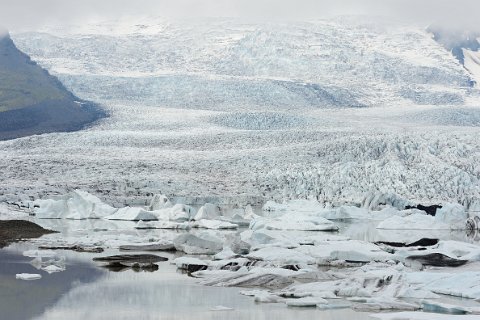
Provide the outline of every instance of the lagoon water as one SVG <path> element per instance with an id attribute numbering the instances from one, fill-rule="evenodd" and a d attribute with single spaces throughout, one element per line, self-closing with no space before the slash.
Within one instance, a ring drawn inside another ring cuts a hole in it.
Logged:
<path id="1" fill-rule="evenodd" d="M 36 269 L 30 264 L 31 258 L 22 256 L 23 251 L 37 248 L 38 243 L 34 241 L 14 244 L 0 251 L 0 310 L 2 310 L 2 319 L 16 320 L 31 319 L 67 319 L 71 320 L 98 319 L 176 319 L 180 320 L 233 319 L 274 319 L 278 320 L 301 319 L 349 320 L 354 319 L 372 319 L 368 313 L 357 312 L 350 309 L 328 310 L 327 311 L 311 308 L 290 308 L 281 303 L 265 304 L 257 303 L 250 297 L 244 296 L 239 293 L 243 288 L 210 287 L 198 285 L 196 279 L 181 273 L 169 261 L 159 263 L 159 270 L 152 272 L 136 272 L 130 269 L 119 272 L 108 271 L 92 261 L 93 257 L 119 253 L 117 249 L 108 249 L 101 254 L 83 253 L 68 251 L 58 251 L 57 255 L 66 257 L 66 271 L 50 274 Z M 62 233 L 45 237 L 81 236 L 124 234 L 142 236 L 166 234 L 178 231 L 158 230 L 134 230 L 134 223 L 96 220 L 73 221 L 69 220 L 35 220 L 35 222 Z M 407 231 L 377 230 L 373 222 L 346 221 L 337 223 L 340 227 L 339 234 L 362 240 L 408 241 L 421 237 L 437 237 L 462 241 L 477 242 L 474 238 L 470 238 L 463 232 L 411 230 Z M 34 281 L 15 280 L 15 274 L 22 273 L 41 273 L 42 279 Z M 155 253 L 173 260 L 178 254 L 160 252 Z M 222 306 L 234 309 L 229 311 L 211 311 L 215 306 Z"/>
<path id="2" fill-rule="evenodd" d="M 0 252 L 0 308 L 2 312 L 2 318 L 11 320 L 32 319 L 67 319 L 71 320 L 98 319 L 174 319 L 183 320 L 232 319 L 236 320 L 251 319 L 276 319 L 280 320 L 299 319 L 334 319 L 338 320 L 363 319 L 371 319 L 367 313 L 358 313 L 349 309 L 326 311 L 308 308 L 288 308 L 283 304 L 257 304 L 249 297 L 238 294 L 242 289 L 237 288 L 207 287 L 196 284 L 195 279 L 177 272 L 176 267 L 168 262 L 159 263 L 160 269 L 155 272 L 136 272 L 130 269 L 122 272 L 110 272 L 95 266 L 91 261 L 92 254 L 67 253 L 67 269 L 62 272 L 50 274 L 37 270 L 27 262 L 32 259 L 21 256 L 21 252 L 29 246 L 17 244 Z M 15 274 L 20 272 L 41 273 L 42 279 L 34 281 L 21 281 L 15 279 Z M 229 311 L 211 311 L 210 309 L 220 305 L 234 309 Z M 173 254 L 166 254 L 170 259 Z"/>

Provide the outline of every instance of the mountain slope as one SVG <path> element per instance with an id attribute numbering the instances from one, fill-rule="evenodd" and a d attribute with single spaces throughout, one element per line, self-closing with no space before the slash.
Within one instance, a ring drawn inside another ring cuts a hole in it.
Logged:
<path id="1" fill-rule="evenodd" d="M 96 106 L 87 102 L 81 101 L 72 94 L 56 79 L 30 59 L 30 57 L 18 50 L 7 33 L 0 34 L 0 140 L 15 138 L 28 135 L 59 131 L 70 131 L 77 130 L 89 123 L 106 115 Z"/>

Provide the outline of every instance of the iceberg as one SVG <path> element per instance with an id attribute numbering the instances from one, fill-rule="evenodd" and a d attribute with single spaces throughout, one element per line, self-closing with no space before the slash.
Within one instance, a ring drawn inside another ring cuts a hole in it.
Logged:
<path id="1" fill-rule="evenodd" d="M 16 279 L 23 280 L 37 280 L 42 278 L 43 277 L 39 274 L 19 273 L 21 274 L 16 274 Z"/>
<path id="2" fill-rule="evenodd" d="M 157 216 L 151 211 L 147 211 L 142 208 L 138 207 L 126 207 L 118 209 L 114 214 L 105 217 L 105 219 L 110 220 L 116 220 L 137 221 L 147 221 L 158 220 Z"/>
<path id="3" fill-rule="evenodd" d="M 35 216 L 42 219 L 92 219 L 103 218 L 112 214 L 118 210 L 103 202 L 97 197 L 81 190 L 76 190 L 56 199 L 36 200 L 32 203 L 34 210 Z"/>

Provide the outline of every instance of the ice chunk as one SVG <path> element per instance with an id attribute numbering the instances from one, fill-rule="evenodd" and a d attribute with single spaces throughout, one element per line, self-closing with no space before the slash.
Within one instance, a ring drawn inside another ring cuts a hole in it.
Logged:
<path id="1" fill-rule="evenodd" d="M 223 241 L 217 237 L 207 232 L 194 235 L 189 233 L 185 234 L 179 236 L 173 240 L 175 247 L 178 251 L 182 251 L 188 254 L 215 254 L 220 252 L 223 248 Z"/>
<path id="2" fill-rule="evenodd" d="M 42 278 L 43 277 L 39 274 L 19 273 L 21 274 L 16 274 L 16 279 L 25 280 L 37 280 Z"/>
<path id="3" fill-rule="evenodd" d="M 123 207 L 125 208 L 118 209 L 118 211 L 113 214 L 109 216 L 105 217 L 105 219 L 112 220 L 116 220 L 137 221 L 148 221 L 157 220 L 157 216 L 151 211 L 147 211 L 142 208 L 138 207 Z"/>
<path id="4" fill-rule="evenodd" d="M 275 218 L 261 217 L 255 217 L 250 224 L 250 229 L 255 230 L 264 228 L 270 230 L 293 230 L 316 231 L 334 231 L 339 229 L 333 222 L 312 213 L 289 212 Z"/>
<path id="5" fill-rule="evenodd" d="M 50 274 L 50 273 L 54 273 L 58 272 L 65 271 L 65 267 L 62 267 L 55 265 L 52 264 L 42 268 L 42 270 L 43 270 Z"/>
<path id="6" fill-rule="evenodd" d="M 223 221 L 217 220 L 212 220 L 200 219 L 202 220 L 197 220 L 193 226 L 198 228 L 211 229 L 237 229 L 238 225 Z"/>
<path id="7" fill-rule="evenodd" d="M 221 212 L 219 207 L 215 205 L 208 203 L 206 203 L 200 208 L 194 218 L 194 220 L 198 221 L 204 219 L 209 219 L 214 220 L 212 219 L 217 219 L 221 216 Z"/>
<path id="8" fill-rule="evenodd" d="M 377 228 L 380 229 L 410 230 L 427 230 L 431 229 L 448 230 L 450 229 L 450 226 L 442 222 L 437 221 L 434 216 L 419 213 L 415 213 L 404 217 L 398 216 L 394 216 L 383 221 L 378 224 Z"/>
<path id="9" fill-rule="evenodd" d="M 235 309 L 228 307 L 219 305 L 211 308 L 210 307 L 210 311 L 232 311 Z"/>
<path id="10" fill-rule="evenodd" d="M 155 194 L 150 203 L 149 209 L 152 211 L 168 208 L 171 208 L 173 205 L 170 201 L 165 195 L 159 194 Z"/>
<path id="11" fill-rule="evenodd" d="M 449 203 L 445 205 L 440 209 L 436 210 L 435 220 L 450 226 L 450 229 L 465 229 L 465 223 L 468 218 L 468 214 L 463 206 L 456 204 Z"/>
<path id="12" fill-rule="evenodd" d="M 286 305 L 296 307 L 316 307 L 318 303 L 319 304 L 328 304 L 328 301 L 322 298 L 316 297 L 303 297 L 305 298 L 292 299 L 288 299 L 285 301 Z"/>
<path id="13" fill-rule="evenodd" d="M 182 204 L 175 204 L 173 207 L 166 208 L 161 209 L 151 212 L 156 215 L 159 220 L 167 220 L 179 222 L 191 221 L 195 214 L 195 209 L 190 206 Z"/>
<path id="14" fill-rule="evenodd" d="M 33 203 L 35 215 L 39 218 L 46 219 L 78 219 L 101 218 L 105 217 L 114 213 L 117 209 L 110 206 L 104 203 L 97 197 L 81 190 L 76 190 L 57 199 L 35 200 Z"/>
<path id="15" fill-rule="evenodd" d="M 56 252 L 52 250 L 26 250 L 28 251 L 24 251 L 23 254 L 24 256 L 33 258 L 40 257 L 54 257 L 56 256 Z"/>
<path id="16" fill-rule="evenodd" d="M 298 251 L 279 247 L 266 247 L 249 253 L 247 256 L 248 258 L 253 259 L 281 263 L 286 265 L 297 264 L 315 264 L 315 259 L 311 256 L 306 254 Z"/>
<path id="17" fill-rule="evenodd" d="M 238 255 L 229 248 L 225 248 L 220 252 L 214 255 L 214 259 L 217 260 L 221 260 L 230 259 L 235 257 L 238 256 Z"/>
<path id="18" fill-rule="evenodd" d="M 201 270 L 206 270 L 208 267 L 208 263 L 202 260 L 196 258 L 188 257 L 178 257 L 180 258 L 176 258 L 173 262 L 179 269 L 187 270 L 189 272 L 195 272 Z"/>

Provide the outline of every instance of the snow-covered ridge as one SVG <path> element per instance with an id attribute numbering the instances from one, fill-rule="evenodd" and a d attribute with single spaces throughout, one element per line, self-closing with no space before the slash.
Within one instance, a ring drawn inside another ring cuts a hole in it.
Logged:
<path id="1" fill-rule="evenodd" d="M 160 192 L 173 196 L 215 197 L 225 199 L 258 197 L 263 199 L 304 198 L 313 197 L 336 204 L 359 203 L 370 193 L 392 193 L 418 203 L 458 202 L 467 206 L 478 201 L 480 172 L 478 165 L 480 150 L 478 139 L 480 92 L 470 86 L 471 76 L 449 51 L 440 45 L 421 27 L 343 18 L 323 21 L 282 23 L 254 23 L 225 19 L 186 21 L 168 21 L 161 19 L 114 21 L 77 27 L 57 26 L 37 32 L 13 32 L 12 37 L 21 48 L 62 80 L 79 97 L 102 103 L 110 111 L 111 117 L 93 128 L 77 133 L 37 136 L 1 143 L 0 199 L 11 201 L 41 198 L 78 188 L 88 191 L 117 206 L 144 201 L 151 194 Z"/>
<path id="2" fill-rule="evenodd" d="M 117 86 L 122 79 L 133 81 L 136 89 L 147 90 L 157 89 L 163 91 L 163 100 L 169 91 L 187 85 L 191 95 L 198 95 L 199 104 L 189 107 L 202 108 L 208 107 L 208 94 L 202 98 L 201 91 L 220 96 L 234 104 L 236 100 L 228 94 L 228 86 L 244 86 L 240 90 L 247 96 L 257 91 L 265 95 L 270 91 L 287 90 L 279 95 L 299 94 L 296 98 L 308 101 L 320 94 L 324 97 L 332 96 L 337 99 L 350 94 L 349 100 L 338 100 L 342 106 L 375 105 L 408 100 L 421 104 L 457 103 L 462 101 L 463 88 L 470 85 L 469 75 L 458 63 L 453 56 L 439 45 L 424 30 L 392 24 L 382 26 L 351 20 L 336 19 L 325 21 L 297 23 L 245 23 L 235 20 L 218 19 L 187 21 L 150 20 L 112 21 L 82 26 L 53 26 L 41 32 L 14 33 L 14 38 L 20 47 L 71 86 L 78 89 L 78 76 L 90 75 L 90 79 L 80 84 L 95 92 L 98 81 L 110 86 Z M 212 84 L 209 79 L 226 76 L 233 78 Z M 420 101 L 417 97 L 418 85 L 425 93 Z M 310 87 L 306 92 L 299 92 L 302 82 Z M 167 98 L 165 105 L 170 105 L 178 95 Z M 245 83 L 245 77 L 258 79 Z M 329 97 L 331 106 L 336 106 L 335 100 Z M 289 80 L 280 83 L 273 79 Z M 222 87 L 227 90 L 222 96 Z M 451 89 L 456 89 L 452 96 Z"/>

